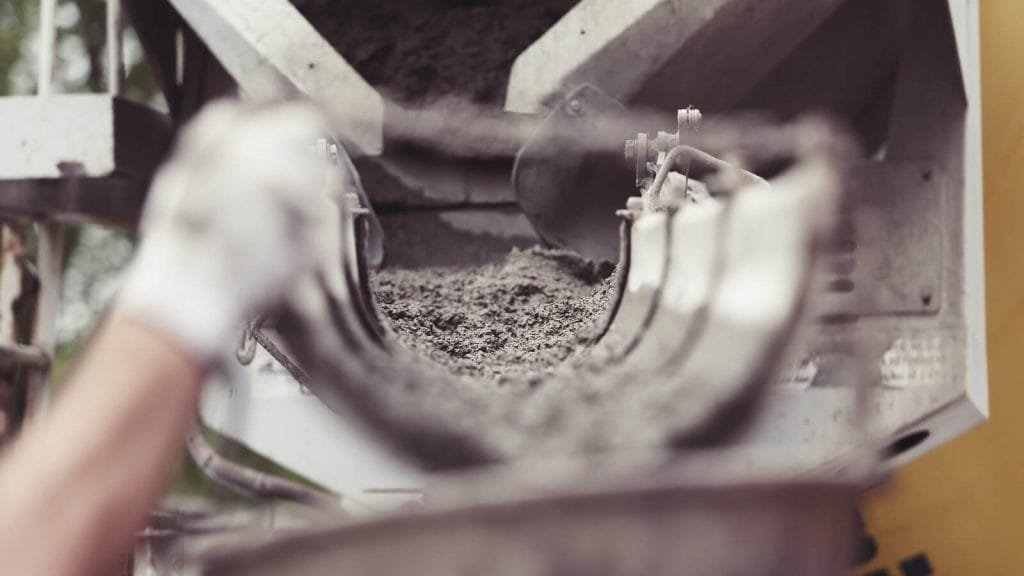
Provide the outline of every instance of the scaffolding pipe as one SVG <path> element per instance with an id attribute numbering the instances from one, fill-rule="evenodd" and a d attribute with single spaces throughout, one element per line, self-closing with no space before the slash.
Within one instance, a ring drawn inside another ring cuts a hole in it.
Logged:
<path id="1" fill-rule="evenodd" d="M 41 222 L 37 224 L 38 248 L 37 266 L 41 288 L 37 305 L 35 326 L 31 344 L 52 360 L 56 350 L 56 326 L 61 292 L 65 238 L 65 228 L 63 224 L 52 222 Z M 34 414 L 43 414 L 49 402 L 51 383 L 51 375 L 48 369 L 34 372 L 30 379 L 30 390 Z"/>
<path id="2" fill-rule="evenodd" d="M 107 73 L 107 85 L 108 93 L 115 95 L 122 94 L 125 75 L 123 52 L 123 25 L 122 6 L 120 0 L 106 0 L 106 28 L 107 62 L 108 66 Z"/>
<path id="3" fill-rule="evenodd" d="M 37 92 L 39 96 L 46 97 L 51 94 L 54 74 L 55 48 L 56 42 L 56 8 L 57 0 L 40 0 L 40 23 L 38 49 L 39 63 L 38 61 Z"/>

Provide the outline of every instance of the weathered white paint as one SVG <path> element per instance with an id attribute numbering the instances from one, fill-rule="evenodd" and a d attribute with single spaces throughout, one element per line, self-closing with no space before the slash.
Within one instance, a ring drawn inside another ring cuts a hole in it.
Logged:
<path id="1" fill-rule="evenodd" d="M 252 95 L 272 93 L 287 85 L 317 100 L 332 117 L 336 136 L 348 142 L 363 154 L 379 154 L 383 146 L 383 127 L 384 105 L 382 98 L 344 59 L 287 0 L 169 0 L 221 63 L 243 91 Z"/>

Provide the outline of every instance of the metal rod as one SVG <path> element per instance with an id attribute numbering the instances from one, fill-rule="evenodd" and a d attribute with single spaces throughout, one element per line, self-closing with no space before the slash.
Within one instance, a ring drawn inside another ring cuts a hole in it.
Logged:
<path id="1" fill-rule="evenodd" d="M 2 252 L 0 252 L 0 321 L 0 345 L 12 345 L 17 343 L 17 324 L 14 312 L 15 304 L 22 295 L 22 289 L 24 281 L 24 272 L 21 262 L 24 256 L 24 229 L 17 227 L 10 223 L 4 223 L 0 228 L 0 239 L 2 239 Z"/>
<path id="2" fill-rule="evenodd" d="M 54 72 L 54 61 L 56 38 L 56 24 L 55 26 L 57 0 L 40 0 L 40 24 L 38 44 L 39 54 L 37 85 L 37 92 L 39 96 L 45 97 L 51 95 Z"/>
<path id="3" fill-rule="evenodd" d="M 53 358 L 56 347 L 56 322 L 61 292 L 65 229 L 64 225 L 52 222 L 40 222 L 37 227 L 39 240 L 38 257 L 38 270 L 41 288 L 36 315 L 35 327 L 32 344 L 46 354 L 48 358 Z M 33 381 L 33 409 L 38 415 L 45 411 L 49 398 L 51 379 L 47 370 Z"/>
<path id="4" fill-rule="evenodd" d="M 51 364 L 50 356 L 45 352 L 36 347 L 19 344 L 4 344 L 0 346 L 0 362 L 12 362 L 26 368 L 45 370 L 49 368 Z"/>
<path id="5" fill-rule="evenodd" d="M 295 502 L 319 509 L 337 509 L 340 501 L 330 495 L 284 478 L 250 468 L 228 459 L 217 452 L 210 444 L 198 429 L 194 428 L 186 437 L 186 445 L 193 460 L 208 477 L 226 488 L 252 496 Z"/>
<path id="6" fill-rule="evenodd" d="M 122 93 L 125 75 L 123 52 L 123 25 L 122 6 L 120 0 L 106 0 L 106 7 L 107 61 L 108 65 L 107 76 L 107 85 L 108 93 L 116 95 Z"/>

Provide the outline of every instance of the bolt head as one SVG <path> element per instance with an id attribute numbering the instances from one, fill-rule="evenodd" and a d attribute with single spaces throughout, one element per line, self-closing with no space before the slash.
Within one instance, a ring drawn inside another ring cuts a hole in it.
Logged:
<path id="1" fill-rule="evenodd" d="M 577 115 L 581 113 L 583 108 L 582 102 L 578 99 L 573 98 L 568 104 L 568 110 L 570 114 Z"/>

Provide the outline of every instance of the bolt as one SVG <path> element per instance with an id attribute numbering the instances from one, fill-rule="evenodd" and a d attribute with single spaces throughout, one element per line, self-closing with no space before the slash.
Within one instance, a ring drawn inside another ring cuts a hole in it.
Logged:
<path id="1" fill-rule="evenodd" d="M 677 110 L 677 131 L 681 133 L 684 129 L 691 130 L 697 130 L 700 128 L 702 117 L 700 110 L 690 107 Z"/>
<path id="2" fill-rule="evenodd" d="M 568 110 L 571 115 L 579 115 L 582 111 L 583 107 L 582 102 L 578 99 L 573 98 L 568 104 Z"/>
<path id="3" fill-rule="evenodd" d="M 923 306 L 927 307 L 931 305 L 933 297 L 931 290 L 927 288 L 921 289 L 921 302 Z"/>

